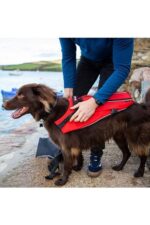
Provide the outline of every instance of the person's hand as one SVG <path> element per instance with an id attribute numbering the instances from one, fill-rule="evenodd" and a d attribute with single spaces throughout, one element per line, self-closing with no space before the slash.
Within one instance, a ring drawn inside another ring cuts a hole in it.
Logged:
<path id="1" fill-rule="evenodd" d="M 69 98 L 73 96 L 73 88 L 65 88 L 64 91 L 64 96 L 65 98 Z"/>
<path id="2" fill-rule="evenodd" d="M 72 107 L 71 108 L 71 109 L 75 109 L 78 108 L 78 109 L 73 115 L 70 120 L 71 121 L 80 122 L 78 121 L 83 122 L 84 122 L 88 120 L 94 113 L 96 109 L 99 106 L 96 103 L 94 98 L 90 98 L 90 99 L 83 102 L 80 102 Z"/>

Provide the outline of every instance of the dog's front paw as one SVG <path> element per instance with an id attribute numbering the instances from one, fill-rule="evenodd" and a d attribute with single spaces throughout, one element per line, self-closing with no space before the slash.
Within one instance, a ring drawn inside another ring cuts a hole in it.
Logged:
<path id="1" fill-rule="evenodd" d="M 47 176 L 45 176 L 45 179 L 50 180 L 51 180 L 55 177 L 61 174 L 57 172 L 55 173 L 53 173 Z"/>
<path id="2" fill-rule="evenodd" d="M 139 177 L 143 177 L 144 173 L 143 171 L 138 171 L 134 173 L 134 177 L 138 178 Z"/>
<path id="3" fill-rule="evenodd" d="M 66 184 L 67 183 L 67 179 L 64 179 L 63 177 L 61 178 L 60 178 L 55 181 L 55 185 L 58 186 L 62 186 Z"/>
<path id="4" fill-rule="evenodd" d="M 123 169 L 124 168 L 120 165 L 115 165 L 117 166 L 113 166 L 112 169 L 116 171 L 119 171 Z"/>
<path id="5" fill-rule="evenodd" d="M 74 167 L 73 165 L 73 170 L 76 171 L 80 171 L 82 168 L 83 167 L 79 165 L 75 165 Z"/>

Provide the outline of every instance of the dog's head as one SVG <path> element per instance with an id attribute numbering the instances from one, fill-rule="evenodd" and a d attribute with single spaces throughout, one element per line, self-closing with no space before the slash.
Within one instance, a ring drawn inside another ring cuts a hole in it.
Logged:
<path id="1" fill-rule="evenodd" d="M 37 121 L 40 120 L 45 113 L 49 113 L 51 110 L 56 101 L 56 93 L 50 88 L 45 85 L 33 83 L 34 84 L 28 84 L 21 87 L 18 91 L 16 95 L 11 99 L 3 103 L 3 107 L 7 110 L 14 110 L 16 111 L 12 113 L 12 117 L 15 119 L 19 118 L 24 115 L 27 114 L 32 114 L 32 115 Z"/>

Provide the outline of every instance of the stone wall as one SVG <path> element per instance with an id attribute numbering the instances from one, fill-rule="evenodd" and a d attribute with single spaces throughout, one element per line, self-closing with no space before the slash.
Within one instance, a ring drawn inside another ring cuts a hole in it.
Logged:
<path id="1" fill-rule="evenodd" d="M 132 60 L 132 69 L 131 71 L 135 69 L 140 67 L 144 67 L 146 66 L 150 67 L 150 38 L 136 38 L 134 44 L 134 52 Z"/>

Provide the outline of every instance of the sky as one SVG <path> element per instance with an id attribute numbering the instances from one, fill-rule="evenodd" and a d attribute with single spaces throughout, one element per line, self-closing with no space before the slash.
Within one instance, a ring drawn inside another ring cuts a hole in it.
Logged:
<path id="1" fill-rule="evenodd" d="M 61 59 L 61 49 L 60 45 L 59 40 L 58 38 L 0 38 L 0 65 L 15 64 L 17 64 L 27 62 L 31 62 L 43 60 L 49 61 L 54 60 Z M 77 50 L 77 56 L 79 59 L 80 52 L 78 47 Z"/>
<path id="2" fill-rule="evenodd" d="M 12 64 L 19 63 L 29 62 L 43 60 L 50 60 L 61 59 L 61 50 L 60 46 L 59 41 L 58 39 L 46 38 L 0 38 L 0 65 Z"/>

